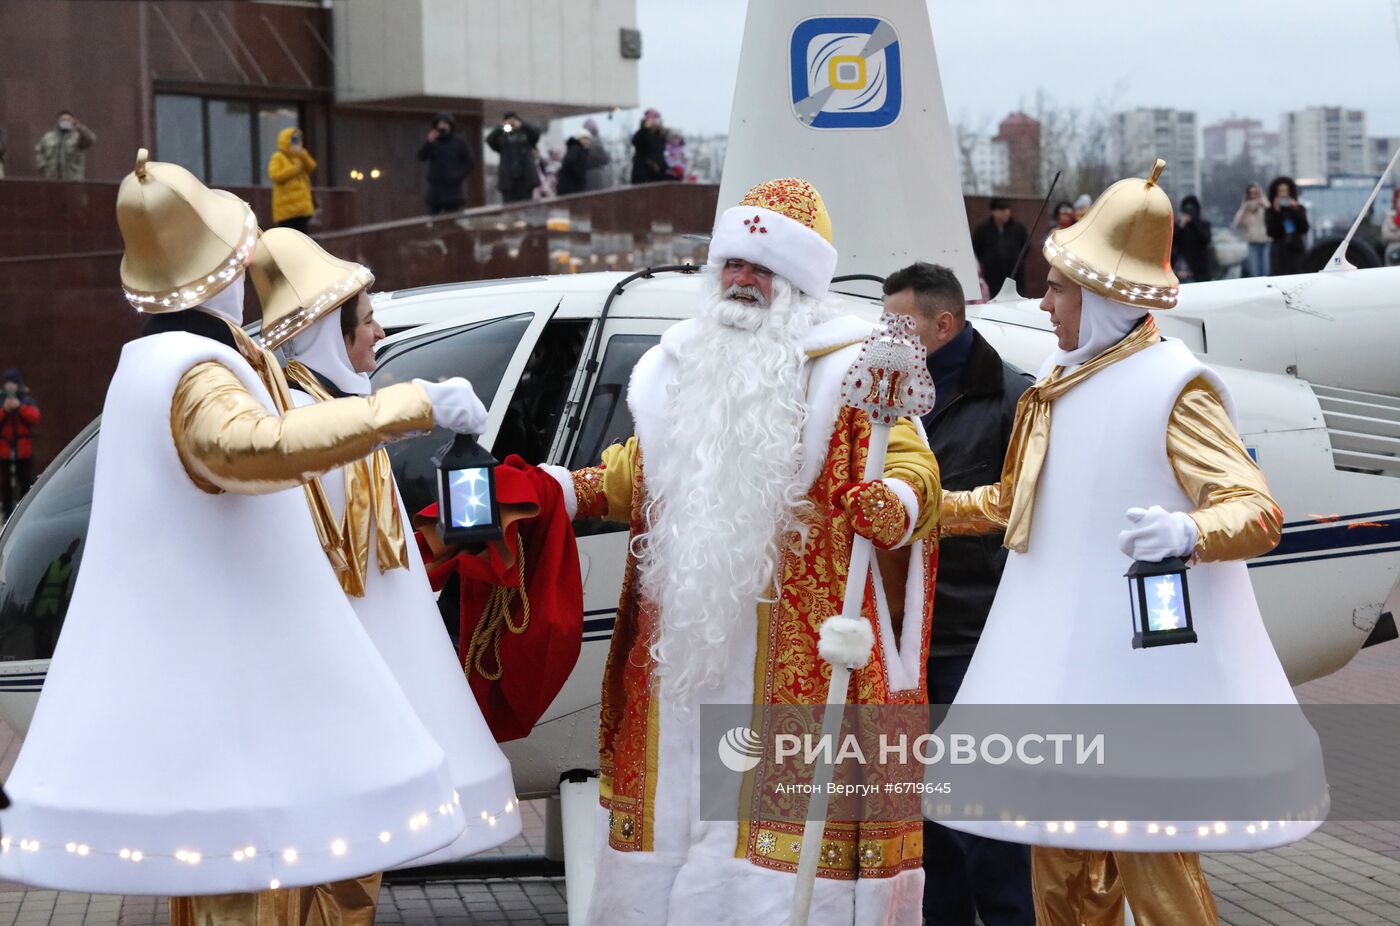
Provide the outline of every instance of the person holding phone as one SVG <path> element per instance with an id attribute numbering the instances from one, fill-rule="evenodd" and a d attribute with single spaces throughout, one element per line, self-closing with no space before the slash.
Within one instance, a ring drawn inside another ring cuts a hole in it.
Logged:
<path id="1" fill-rule="evenodd" d="M 486 144 L 499 155 L 498 186 L 503 201 L 508 203 L 528 200 L 533 196 L 535 188 L 541 185 L 541 178 L 536 147 L 540 137 L 539 129 L 525 122 L 515 112 L 506 112 L 502 124 L 493 129 L 486 139 Z"/>
<path id="2" fill-rule="evenodd" d="M 1269 254 L 1271 241 L 1266 225 L 1265 214 L 1269 206 L 1258 183 L 1250 183 L 1246 189 L 1244 198 L 1233 219 L 1233 226 L 1244 233 L 1248 244 L 1248 255 L 1244 266 L 1247 276 L 1254 277 L 1268 276 Z"/>
<path id="3" fill-rule="evenodd" d="M 459 211 L 465 207 L 464 183 L 475 167 L 475 160 L 465 138 L 456 131 L 456 120 L 450 113 L 442 112 L 435 116 L 432 127 L 418 153 L 418 160 L 428 163 L 426 204 L 429 214 L 435 215 Z"/>
<path id="4" fill-rule="evenodd" d="M 273 186 L 272 203 L 273 221 L 276 226 L 289 227 L 305 233 L 309 227 L 315 212 L 310 179 L 317 167 L 317 162 L 305 148 L 303 133 L 297 126 L 283 128 L 278 134 L 278 149 L 271 155 L 267 168 L 268 177 Z"/>
<path id="5" fill-rule="evenodd" d="M 1265 214 L 1265 223 L 1270 242 L 1270 275 L 1284 275 L 1302 272 L 1302 261 L 1306 248 L 1306 236 L 1310 228 L 1305 207 L 1299 200 L 1297 184 L 1291 177 L 1281 176 L 1270 182 L 1268 196 L 1269 206 Z"/>

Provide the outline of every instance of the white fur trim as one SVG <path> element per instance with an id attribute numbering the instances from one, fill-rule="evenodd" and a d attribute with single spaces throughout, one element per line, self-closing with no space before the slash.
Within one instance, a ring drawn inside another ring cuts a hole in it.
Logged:
<path id="1" fill-rule="evenodd" d="M 920 508 L 919 501 L 912 487 L 902 480 L 890 478 L 880 480 L 891 489 L 904 506 L 908 519 L 908 524 L 905 532 L 894 548 L 902 548 L 909 543 L 919 516 Z"/>
<path id="2" fill-rule="evenodd" d="M 571 472 L 566 468 L 557 464 L 540 464 L 539 468 L 550 476 L 559 484 L 563 494 L 565 509 L 568 516 L 571 520 L 577 517 L 578 504 L 576 491 Z"/>
<path id="3" fill-rule="evenodd" d="M 864 616 L 854 617 L 836 615 L 826 619 L 819 629 L 819 653 L 823 659 L 834 666 L 850 665 L 862 669 L 869 661 L 874 646 L 874 634 L 870 623 Z"/>
<path id="4" fill-rule="evenodd" d="M 760 207 L 736 206 L 724 211 L 716 222 L 710 242 L 708 264 L 719 268 L 727 259 L 738 258 L 764 266 L 790 281 L 807 295 L 820 298 L 826 295 L 837 264 L 837 251 L 820 234 L 799 222 L 781 214 Z M 755 226 L 743 224 L 757 217 L 763 232 L 751 231 Z"/>
<path id="5" fill-rule="evenodd" d="M 809 354 L 827 352 L 835 348 L 842 347 L 867 339 L 874 332 L 876 324 L 853 315 L 841 315 L 826 321 L 815 325 L 803 336 L 802 343 L 804 351 Z"/>

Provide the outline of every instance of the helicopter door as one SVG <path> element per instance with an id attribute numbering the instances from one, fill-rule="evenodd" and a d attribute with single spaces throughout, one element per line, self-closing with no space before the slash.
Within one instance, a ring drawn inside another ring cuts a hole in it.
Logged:
<path id="1" fill-rule="evenodd" d="M 668 319 L 610 318 L 604 328 L 598 371 L 584 399 L 576 428 L 564 438 L 560 461 L 572 471 L 600 463 L 603 449 L 614 443 L 623 442 L 633 434 L 633 421 L 627 402 L 627 390 L 634 365 L 646 351 L 659 342 L 662 332 L 675 322 Z M 587 675 L 588 692 L 577 692 L 591 703 L 597 700 L 597 680 L 613 629 L 626 559 L 628 525 L 599 519 L 580 519 L 574 524 L 584 576 L 584 648 L 580 663 L 596 660 L 598 672 L 573 674 L 569 685 Z M 569 703 L 562 696 L 569 693 L 568 686 L 556 703 Z"/>

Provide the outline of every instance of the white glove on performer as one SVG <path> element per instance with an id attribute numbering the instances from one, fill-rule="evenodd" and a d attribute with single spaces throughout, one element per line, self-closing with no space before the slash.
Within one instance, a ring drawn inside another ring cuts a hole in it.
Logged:
<path id="1" fill-rule="evenodd" d="M 832 666 L 853 666 L 861 669 L 868 663 L 873 649 L 873 630 L 869 621 L 863 617 L 854 618 L 838 615 L 826 619 L 819 629 L 819 655 Z"/>
<path id="2" fill-rule="evenodd" d="M 435 425 L 447 428 L 455 432 L 476 435 L 482 434 L 486 426 L 488 417 L 487 410 L 478 398 L 468 380 L 460 377 L 453 377 L 441 382 L 431 382 L 421 379 L 412 380 L 424 389 L 432 405 Z"/>
<path id="3" fill-rule="evenodd" d="M 1126 517 L 1134 526 L 1118 534 L 1118 547 L 1124 554 L 1135 560 L 1155 562 L 1174 557 L 1190 557 L 1199 536 L 1196 524 L 1188 514 L 1181 512 L 1169 512 L 1158 505 L 1146 509 L 1134 507 L 1127 510 Z"/>

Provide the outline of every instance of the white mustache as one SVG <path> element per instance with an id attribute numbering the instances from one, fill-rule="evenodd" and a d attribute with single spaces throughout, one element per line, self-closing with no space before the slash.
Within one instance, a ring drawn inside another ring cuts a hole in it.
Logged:
<path id="1" fill-rule="evenodd" d="M 760 290 L 754 286 L 746 286 L 735 284 L 726 289 L 721 295 L 722 299 L 732 300 L 738 297 L 747 297 L 752 298 L 758 307 L 767 308 L 769 304 L 769 300 L 765 298 Z"/>

